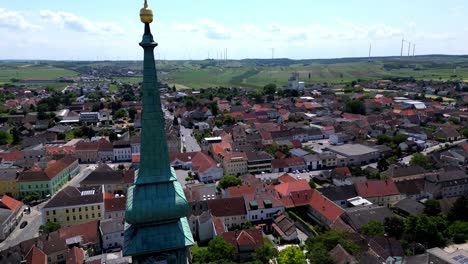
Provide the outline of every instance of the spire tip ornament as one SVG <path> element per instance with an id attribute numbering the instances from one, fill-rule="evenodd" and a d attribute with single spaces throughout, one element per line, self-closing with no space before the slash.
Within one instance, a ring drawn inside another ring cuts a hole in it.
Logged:
<path id="1" fill-rule="evenodd" d="M 151 9 L 149 8 L 148 7 L 147 0 L 145 0 L 144 5 L 145 6 L 141 9 L 140 10 L 140 18 L 141 22 L 146 24 L 147 23 L 152 23 L 153 19 L 153 13 Z"/>

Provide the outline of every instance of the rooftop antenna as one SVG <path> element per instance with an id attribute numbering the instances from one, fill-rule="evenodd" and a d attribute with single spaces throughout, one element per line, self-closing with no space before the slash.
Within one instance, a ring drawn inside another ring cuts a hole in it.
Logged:
<path id="1" fill-rule="evenodd" d="M 416 44 L 413 44 L 413 58 L 415 55 L 415 48 Z"/>
<path id="2" fill-rule="evenodd" d="M 405 41 L 403 37 L 402 39 L 401 48 L 401 52 L 400 56 L 403 56 L 403 45 Z"/>
<path id="3" fill-rule="evenodd" d="M 408 56 L 410 56 L 410 52 L 411 42 L 408 42 Z"/>

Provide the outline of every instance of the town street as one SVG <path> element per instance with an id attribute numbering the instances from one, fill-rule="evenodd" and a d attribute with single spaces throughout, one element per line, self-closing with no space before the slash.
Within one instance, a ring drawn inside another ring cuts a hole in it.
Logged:
<path id="1" fill-rule="evenodd" d="M 16 245 L 23 241 L 39 236 L 39 228 L 42 223 L 41 211 L 42 207 L 46 204 L 46 201 L 36 206 L 31 207 L 31 213 L 29 214 L 23 213 L 23 217 L 13 231 L 7 238 L 7 239 L 0 243 L 0 251 Z M 29 222 L 22 230 L 20 227 L 21 223 L 25 221 Z M 22 206 L 24 207 L 20 210 L 24 210 L 27 206 Z"/>
<path id="2" fill-rule="evenodd" d="M 197 141 L 192 135 L 192 129 L 189 129 L 182 126 L 180 126 L 180 135 L 182 142 L 182 147 L 183 149 L 185 145 L 186 152 L 197 152 L 201 151 L 201 149 Z"/>

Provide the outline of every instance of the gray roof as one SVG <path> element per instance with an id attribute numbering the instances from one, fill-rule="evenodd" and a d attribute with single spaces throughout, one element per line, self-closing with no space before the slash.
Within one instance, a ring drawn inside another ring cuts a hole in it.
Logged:
<path id="1" fill-rule="evenodd" d="M 288 151 L 292 154 L 291 155 L 299 157 L 305 156 L 309 154 L 308 152 L 304 150 L 299 148 L 294 148 L 296 149 L 292 149 Z"/>
<path id="2" fill-rule="evenodd" d="M 122 220 L 114 219 L 107 219 L 100 221 L 100 228 L 102 232 L 103 235 L 106 234 L 114 233 L 119 232 L 123 232 L 124 230 L 124 225 L 122 222 Z"/>
<path id="3" fill-rule="evenodd" d="M 410 214 L 411 215 L 418 215 L 424 212 L 424 205 L 412 199 L 405 199 L 398 202 L 394 205 L 394 207 L 399 209 Z"/>
<path id="4" fill-rule="evenodd" d="M 333 146 L 329 146 L 328 149 L 334 152 L 349 156 L 363 155 L 375 152 L 379 151 L 378 150 L 374 148 L 360 144 L 342 144 L 344 145 Z"/>
<path id="5" fill-rule="evenodd" d="M 370 206 L 353 207 L 346 210 L 346 218 L 353 228 L 360 230 L 362 226 L 373 220 L 383 222 L 385 218 L 389 217 L 389 218 L 394 216 L 390 209 L 385 206 L 370 205 Z"/>
<path id="6" fill-rule="evenodd" d="M 324 196 L 333 201 L 340 200 L 345 200 L 358 196 L 358 195 L 356 191 L 354 185 L 347 185 L 343 186 L 339 186 L 324 188 L 316 189 L 320 192 L 321 192 Z"/>
<path id="7" fill-rule="evenodd" d="M 52 197 L 52 198 L 43 208 L 50 208 L 68 206 L 74 206 L 92 204 L 99 203 L 103 203 L 103 194 L 101 188 L 80 188 L 68 186 L 62 190 Z"/>
<path id="8" fill-rule="evenodd" d="M 247 151 L 245 152 L 247 156 L 249 162 L 261 160 L 273 160 L 273 157 L 264 151 Z"/>
<path id="9" fill-rule="evenodd" d="M 7 172 L 3 171 L 5 172 L 0 171 L 0 181 L 8 181 L 15 180 L 17 177 L 16 172 Z M 22 171 L 23 170 L 22 168 L 18 168 L 18 171 Z"/>
<path id="10" fill-rule="evenodd" d="M 425 173 L 426 171 L 425 169 L 419 166 L 406 166 L 408 167 L 401 166 L 394 164 L 393 164 L 385 171 L 381 173 L 385 176 L 387 176 L 393 178 L 403 177 L 412 175 L 416 175 Z"/>
<path id="11" fill-rule="evenodd" d="M 14 212 L 12 210 L 0 208 L 0 225 L 4 223 Z"/>

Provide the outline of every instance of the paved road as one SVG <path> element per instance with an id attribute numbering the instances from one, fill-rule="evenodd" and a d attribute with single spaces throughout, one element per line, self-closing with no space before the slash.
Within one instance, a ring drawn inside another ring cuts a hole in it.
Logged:
<path id="1" fill-rule="evenodd" d="M 186 151 L 187 152 L 197 152 L 201 151 L 201 149 L 196 139 L 191 135 L 193 130 L 191 129 L 186 128 L 182 126 L 180 126 L 180 132 L 182 143 L 182 149 L 185 145 Z"/>
<path id="2" fill-rule="evenodd" d="M 23 241 L 39 236 L 39 228 L 42 223 L 41 212 L 42 207 L 45 205 L 45 201 L 44 203 L 38 205 L 31 208 L 31 213 L 29 214 L 24 213 L 23 217 L 20 222 L 13 231 L 7 238 L 7 239 L 0 243 L 0 250 L 4 250 L 8 248 L 16 245 Z M 27 221 L 28 223 L 22 230 L 19 225 L 24 221 Z M 26 208 L 26 205 L 22 209 Z"/>

